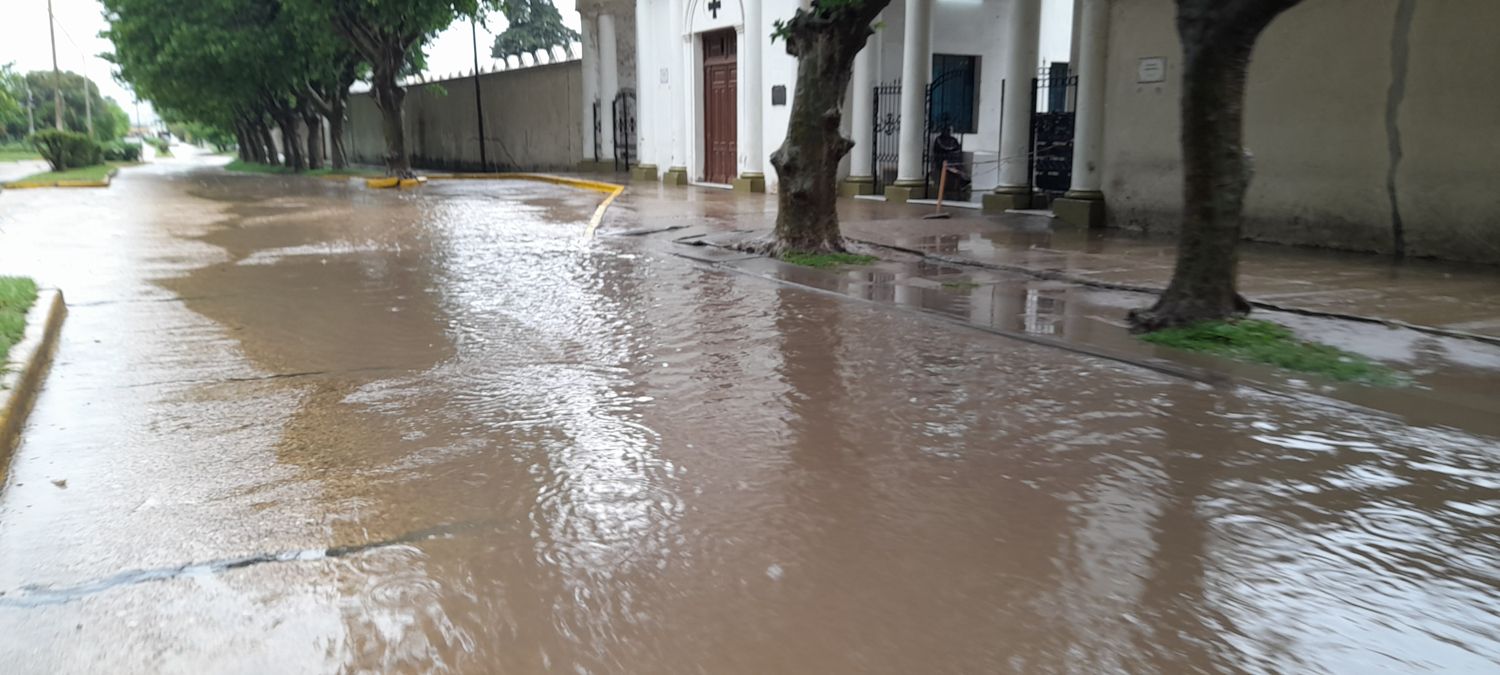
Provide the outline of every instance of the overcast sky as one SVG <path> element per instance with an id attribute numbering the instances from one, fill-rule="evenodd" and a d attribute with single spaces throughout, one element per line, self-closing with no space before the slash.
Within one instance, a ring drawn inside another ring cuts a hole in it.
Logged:
<path id="1" fill-rule="evenodd" d="M 60 69 L 84 73 L 94 81 L 104 96 L 115 98 L 134 119 L 133 96 L 128 87 L 114 80 L 111 64 L 97 56 L 112 50 L 111 42 L 98 36 L 108 26 L 103 17 L 103 5 L 97 0 L 52 0 L 57 29 L 57 58 Z M 50 70 L 52 66 L 47 25 L 47 0 L 0 0 L 4 7 L 0 24 L 0 64 L 13 63 L 19 71 Z M 441 33 L 430 47 L 428 60 L 431 73 L 450 73 L 472 68 L 473 54 L 469 25 L 465 22 L 456 24 Z M 503 17 L 495 15 L 480 27 L 479 44 L 481 63 L 489 67 L 488 46 L 505 25 Z M 554 0 L 566 24 L 578 30 L 579 17 L 575 10 L 575 0 Z M 148 122 L 155 118 L 149 104 L 142 102 L 142 115 Z"/>

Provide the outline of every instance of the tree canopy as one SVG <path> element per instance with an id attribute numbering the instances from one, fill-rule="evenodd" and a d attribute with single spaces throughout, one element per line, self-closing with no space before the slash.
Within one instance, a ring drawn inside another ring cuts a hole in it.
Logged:
<path id="1" fill-rule="evenodd" d="M 491 55 L 495 58 L 505 58 L 561 46 L 571 52 L 571 43 L 581 40 L 580 34 L 563 24 L 561 15 L 550 0 L 507 0 L 501 7 L 509 22 L 507 29 L 497 36 L 492 46 Z"/>

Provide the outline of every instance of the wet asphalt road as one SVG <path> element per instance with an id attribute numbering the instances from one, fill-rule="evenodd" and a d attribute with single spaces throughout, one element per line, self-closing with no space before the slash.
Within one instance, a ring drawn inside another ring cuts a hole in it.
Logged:
<path id="1" fill-rule="evenodd" d="M 228 174 L 181 159 L 126 171 L 110 191 L 6 193 L 0 200 L 0 269 L 63 287 L 72 307 L 54 368 L 0 493 L 0 660 L 6 673 L 464 672 L 469 673 L 1485 672 L 1500 668 L 1500 459 L 1495 438 L 1447 427 L 1422 427 L 1233 387 L 1215 388 L 1116 363 L 1016 341 L 678 258 L 665 238 L 581 238 L 598 196 L 540 183 L 433 183 L 417 193 L 372 192 L 348 183 Z"/>

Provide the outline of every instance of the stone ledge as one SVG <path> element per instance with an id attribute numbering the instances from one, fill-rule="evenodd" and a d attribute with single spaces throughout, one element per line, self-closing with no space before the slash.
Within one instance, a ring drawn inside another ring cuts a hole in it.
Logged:
<path id="1" fill-rule="evenodd" d="M 1031 195 L 1023 193 L 999 193 L 992 192 L 982 195 L 982 209 L 984 213 L 1002 213 L 1008 210 L 1027 209 L 1031 207 L 1032 203 Z"/>
<path id="2" fill-rule="evenodd" d="M 630 176 L 633 181 L 650 182 L 655 182 L 659 180 L 658 175 L 658 168 L 654 165 L 643 165 L 633 166 L 630 171 Z"/>
<path id="3" fill-rule="evenodd" d="M 840 183 L 840 195 L 846 197 L 853 197 L 874 194 L 874 186 L 873 179 L 867 178 L 861 179 L 847 179 Z"/>
<path id="4" fill-rule="evenodd" d="M 67 311 L 62 292 L 57 289 L 39 289 L 36 302 L 27 313 L 25 330 L 22 340 L 11 348 L 6 361 L 4 374 L 0 376 L 0 418 L 0 475 L 6 474 L 10 456 L 19 441 L 20 434 L 51 362 L 63 321 Z"/>
<path id="5" fill-rule="evenodd" d="M 884 188 L 884 195 L 887 203 L 906 203 L 915 199 L 922 199 L 926 197 L 926 189 L 925 185 L 905 185 L 894 184 Z"/>
<path id="6" fill-rule="evenodd" d="M 1105 226 L 1106 222 L 1105 202 L 1100 199 L 1079 199 L 1063 197 L 1052 201 L 1053 212 L 1056 217 L 1072 225 L 1090 228 L 1100 228 Z"/>
<path id="7" fill-rule="evenodd" d="M 764 175 L 758 174 L 745 174 L 733 180 L 733 191 L 741 193 L 766 193 L 766 188 L 765 179 Z"/>

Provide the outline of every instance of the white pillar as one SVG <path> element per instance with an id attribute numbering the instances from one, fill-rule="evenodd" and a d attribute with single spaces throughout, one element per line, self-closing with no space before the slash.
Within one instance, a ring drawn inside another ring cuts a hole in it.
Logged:
<path id="1" fill-rule="evenodd" d="M 669 140 L 671 151 L 666 182 L 685 186 L 687 179 L 686 172 L 688 135 L 687 126 L 688 80 L 691 76 L 692 56 L 689 42 L 683 38 L 685 4 L 684 0 L 670 0 L 669 34 L 663 46 L 669 70 L 669 97 L 666 102 L 671 131 Z"/>
<path id="2" fill-rule="evenodd" d="M 874 53 L 876 49 L 872 38 L 856 56 L 853 69 L 851 100 L 851 134 L 855 145 L 851 152 L 849 184 L 873 184 L 872 162 L 873 158 L 872 135 L 873 123 Z"/>
<path id="3" fill-rule="evenodd" d="M 648 40 L 647 29 L 651 12 L 649 0 L 635 0 L 635 41 L 637 57 L 636 80 L 637 156 L 634 160 L 643 174 L 654 178 L 656 165 L 654 110 L 658 104 L 652 88 L 655 81 L 656 49 Z"/>
<path id="4" fill-rule="evenodd" d="M 598 17 L 600 80 L 600 115 L 603 121 L 601 140 L 602 161 L 612 161 L 615 155 L 615 149 L 613 144 L 614 124 L 613 104 L 616 96 L 619 92 L 618 73 L 618 56 L 614 16 L 607 12 L 601 12 Z"/>
<path id="5" fill-rule="evenodd" d="M 932 0 L 905 0 L 902 85 L 900 102 L 901 120 L 898 141 L 898 167 L 895 187 L 919 190 L 926 185 L 922 162 L 925 139 L 925 96 L 930 74 L 930 33 Z"/>
<path id="6" fill-rule="evenodd" d="M 999 185 L 994 189 L 996 194 L 1016 195 L 1016 206 L 1030 206 L 1030 172 L 1029 145 L 1032 108 L 1033 84 L 1038 68 L 1038 51 L 1041 0 L 1012 0 L 1012 12 L 1006 27 L 1007 56 L 1002 129 Z"/>
<path id="7" fill-rule="evenodd" d="M 1079 42 L 1079 62 L 1074 71 L 1078 77 L 1078 103 L 1075 115 L 1074 153 L 1070 189 L 1066 196 L 1075 199 L 1102 199 L 1102 179 L 1100 163 L 1102 151 L 1106 74 L 1106 57 L 1108 41 L 1109 0 L 1082 0 L 1082 29 Z"/>
<path id="8" fill-rule="evenodd" d="M 580 11 L 582 55 L 581 59 L 582 81 L 582 146 L 581 159 L 587 162 L 603 159 L 602 154 L 596 158 L 594 105 L 599 96 L 598 68 L 599 56 L 597 41 L 597 34 L 594 28 L 594 18 L 591 13 Z"/>
<path id="9" fill-rule="evenodd" d="M 738 37 L 743 43 L 744 62 L 740 65 L 743 75 L 743 104 L 745 112 L 745 122 L 739 129 L 738 147 L 745 157 L 740 178 L 735 187 L 752 192 L 764 192 L 764 167 L 765 157 L 763 141 L 763 71 L 762 43 L 768 32 L 761 24 L 761 2 L 756 0 L 743 3 L 744 19 L 744 29 Z"/>

